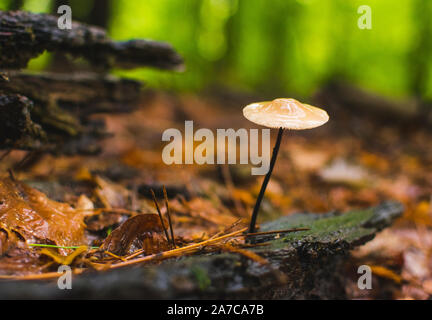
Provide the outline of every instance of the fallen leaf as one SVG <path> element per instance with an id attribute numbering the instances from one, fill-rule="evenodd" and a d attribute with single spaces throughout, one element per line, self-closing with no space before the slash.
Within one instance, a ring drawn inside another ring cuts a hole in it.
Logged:
<path id="1" fill-rule="evenodd" d="M 102 246 L 103 249 L 120 256 L 133 252 L 139 249 L 144 249 L 146 255 L 157 253 L 169 248 L 169 245 L 164 233 L 163 228 L 159 216 L 156 214 L 141 214 L 136 216 L 132 217 L 127 220 L 110 234 L 105 240 Z M 164 222 L 165 226 L 169 225 L 165 222 Z"/>
<path id="2" fill-rule="evenodd" d="M 12 231 L 18 233 L 27 243 L 43 243 L 54 244 L 60 246 L 68 246 L 81 245 L 85 243 L 84 231 L 85 227 L 83 220 L 88 213 L 77 211 L 69 205 L 51 200 L 43 193 L 26 185 L 26 184 L 6 178 L 0 180 L 0 230 Z M 62 254 L 67 254 L 67 251 L 61 250 Z"/>
<path id="3" fill-rule="evenodd" d="M 104 179 L 99 176 L 95 176 L 94 180 L 98 187 L 95 191 L 96 194 L 103 204 L 105 208 L 123 208 L 127 207 L 129 201 L 130 195 L 130 191 L 118 184 L 113 183 L 106 179 Z"/>

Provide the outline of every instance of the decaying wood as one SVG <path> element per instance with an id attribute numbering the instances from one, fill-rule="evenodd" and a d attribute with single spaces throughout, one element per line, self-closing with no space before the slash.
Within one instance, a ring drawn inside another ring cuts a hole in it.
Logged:
<path id="1" fill-rule="evenodd" d="M 310 230 L 278 235 L 264 235 L 257 237 L 258 244 L 263 243 L 268 245 L 246 249 L 268 260 L 268 264 L 260 264 L 239 254 L 231 253 L 208 254 L 165 261 L 158 265 L 148 265 L 120 268 L 116 270 L 75 276 L 73 280 L 73 290 L 58 290 L 56 283 L 14 281 L 2 283 L 0 287 L 0 298 L 142 298 L 219 298 L 228 299 L 251 298 L 285 298 L 289 299 L 312 298 L 345 298 L 343 282 L 346 276 L 345 263 L 351 249 L 372 239 L 377 232 L 391 223 L 404 210 L 399 203 L 388 202 L 374 208 L 354 211 L 343 214 L 332 213 L 326 214 L 299 214 L 282 218 L 262 226 L 261 231 L 286 229 L 297 227 L 306 227 Z"/>
<path id="2" fill-rule="evenodd" d="M 44 112 L 43 108 L 47 108 L 51 104 L 56 104 L 67 112 L 72 111 L 76 116 L 80 117 L 98 112 L 128 112 L 133 110 L 140 94 L 141 82 L 127 79 L 122 79 L 108 75 L 101 75 L 94 73 L 78 73 L 74 74 L 44 73 L 38 74 L 15 72 L 8 72 L 7 74 L 9 81 L 0 84 L 0 89 L 5 91 L 24 95 L 30 99 L 42 110 L 37 112 Z"/>
<path id="3" fill-rule="evenodd" d="M 135 40 L 123 42 L 112 41 L 102 29 L 80 23 L 73 23 L 71 31 L 58 29 L 57 17 L 44 14 L 36 14 L 18 11 L 14 12 L 0 12 L 0 69 L 9 70 L 8 72 L 0 70 L 0 106 L 7 123 L 0 130 L 0 149 L 19 149 L 68 154 L 94 154 L 100 151 L 99 140 L 108 136 L 103 119 L 95 120 L 89 116 L 97 113 L 130 112 L 136 107 L 141 91 L 141 83 L 137 81 L 120 79 L 102 74 L 88 73 L 66 74 L 26 74 L 10 70 L 24 68 L 30 59 L 36 57 L 45 50 L 69 54 L 87 59 L 92 67 L 98 67 L 96 71 L 106 71 L 109 67 L 130 68 L 145 66 L 173 70 L 182 70 L 183 60 L 170 45 L 149 40 Z"/>
<path id="4" fill-rule="evenodd" d="M 94 66 L 128 68 L 147 66 L 171 70 L 181 70 L 183 65 L 182 59 L 172 48 L 169 44 L 146 40 L 134 40 L 122 42 L 116 42 L 111 40 L 103 29 L 85 24 L 74 22 L 71 30 L 62 30 L 58 28 L 58 17 L 45 14 L 36 14 L 18 11 L 12 12 L 0 12 L 0 69 L 16 69 L 25 68 L 29 60 L 39 55 L 46 50 L 70 54 L 85 58 Z"/>
<path id="5" fill-rule="evenodd" d="M 57 153 L 70 154 L 93 154 L 99 152 L 100 148 L 98 144 L 99 140 L 110 135 L 105 130 L 105 126 L 103 122 L 99 121 L 92 121 L 85 119 L 81 119 L 70 113 L 64 111 L 55 104 L 47 105 L 42 108 L 39 105 L 35 107 L 32 101 L 24 96 L 16 94 L 0 94 L 0 110 L 3 115 L 3 124 L 0 129 L 0 149 L 11 149 L 34 150 Z"/>
<path id="6" fill-rule="evenodd" d="M 0 127 L 0 148 L 18 148 L 25 149 L 40 148 L 42 144 L 46 139 L 46 133 L 40 126 L 32 121 L 30 113 L 33 108 L 33 103 L 27 98 L 21 95 L 16 94 L 8 95 L 0 95 L 0 112 L 2 115 L 2 124 Z"/>
<path id="7" fill-rule="evenodd" d="M 6 137 L 0 141 L 0 148 L 11 148 L 31 150 L 38 150 L 42 149 L 45 151 L 71 154 L 80 153 L 94 153 L 98 151 L 97 141 L 107 136 L 103 123 L 88 120 L 90 115 L 102 112 L 131 112 L 136 106 L 140 93 L 141 83 L 137 81 L 122 79 L 90 73 L 82 73 L 69 75 L 48 73 L 40 74 L 30 74 L 14 72 L 8 72 L 8 80 L 0 84 L 0 93 L 26 95 L 26 101 L 34 107 L 27 107 L 25 113 L 27 121 L 20 126 L 21 118 L 12 113 L 7 115 L 9 127 L 21 128 L 24 124 L 26 130 L 20 130 L 20 137 L 13 131 Z M 8 110 L 20 110 L 22 104 L 18 98 L 12 101 L 2 99 L 0 103 L 0 108 L 7 108 L 1 104 L 7 102 Z M 42 140 L 30 134 L 30 128 L 37 125 L 46 139 Z"/>

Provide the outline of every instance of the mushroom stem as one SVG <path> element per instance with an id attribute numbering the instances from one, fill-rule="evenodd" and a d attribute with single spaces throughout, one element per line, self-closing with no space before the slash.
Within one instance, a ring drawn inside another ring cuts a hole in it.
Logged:
<path id="1" fill-rule="evenodd" d="M 257 218 L 260 207 L 266 188 L 271 176 L 276 160 L 280 146 L 283 132 L 284 129 L 281 127 L 279 129 L 277 138 L 273 151 L 269 169 L 264 179 L 252 214 L 249 230 L 248 233 L 254 233 L 256 229 L 255 228 Z"/>

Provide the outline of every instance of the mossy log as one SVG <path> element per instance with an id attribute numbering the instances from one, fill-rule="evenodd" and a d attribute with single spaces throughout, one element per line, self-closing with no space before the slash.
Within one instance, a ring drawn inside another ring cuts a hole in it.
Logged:
<path id="1" fill-rule="evenodd" d="M 19 11 L 0 11 L 0 69 L 18 69 L 25 68 L 29 60 L 36 57 L 45 51 L 65 53 L 78 57 L 82 57 L 88 60 L 92 66 L 99 66 L 105 68 L 115 67 L 126 69 L 147 66 L 170 70 L 181 70 L 183 66 L 183 60 L 169 44 L 147 40 L 134 40 L 119 42 L 111 40 L 103 29 L 77 22 L 73 22 L 72 29 L 61 30 L 58 26 L 58 17 L 45 14 L 37 14 Z"/>
<path id="2" fill-rule="evenodd" d="M 0 298 L 113 298 L 184 299 L 192 298 L 243 299 L 257 298 L 272 299 L 316 299 L 345 298 L 344 283 L 346 279 L 345 267 L 350 250 L 372 239 L 378 231 L 387 226 L 402 213 L 403 209 L 399 203 L 388 202 L 373 208 L 353 211 L 343 214 L 336 213 L 320 214 L 298 214 L 282 218 L 262 225 L 261 231 L 278 230 L 296 227 L 307 227 L 311 230 L 272 236 L 261 236 L 255 241 L 269 244 L 249 249 L 266 258 L 270 263 L 262 265 L 240 255 L 231 253 L 208 254 L 169 260 L 156 265 L 137 266 L 111 271 L 81 275 L 74 278 L 72 290 L 59 290 L 55 282 L 4 282 L 0 287 Z"/>

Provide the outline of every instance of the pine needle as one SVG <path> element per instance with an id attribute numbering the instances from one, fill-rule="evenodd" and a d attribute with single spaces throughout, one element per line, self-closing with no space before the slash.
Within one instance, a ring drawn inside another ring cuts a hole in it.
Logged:
<path id="1" fill-rule="evenodd" d="M 178 256 L 180 254 L 192 253 L 200 250 L 203 246 L 207 246 L 211 244 L 214 244 L 222 240 L 228 239 L 234 237 L 239 234 L 247 230 L 247 227 L 233 232 L 216 238 L 207 240 L 197 243 L 192 244 L 184 247 L 146 256 L 145 257 L 132 260 L 129 260 L 139 255 L 145 251 L 141 250 L 125 258 L 128 261 L 115 264 L 111 265 L 111 269 L 113 269 L 130 265 L 142 262 L 146 262 Z"/>
<path id="2" fill-rule="evenodd" d="M 163 192 L 165 201 L 165 205 L 167 210 L 167 214 L 170 228 L 172 244 L 175 250 L 176 246 L 174 234 L 171 218 L 169 204 L 168 198 L 165 186 L 163 186 Z"/>
<path id="3" fill-rule="evenodd" d="M 62 246 L 46 244 L 28 244 L 29 246 L 36 247 L 56 248 L 63 249 L 77 249 L 83 246 Z M 91 249 L 99 249 L 99 247 L 91 246 L 93 247 L 88 247 Z"/>
<path id="4" fill-rule="evenodd" d="M 156 196 L 153 190 L 154 189 L 150 189 L 153 199 L 154 203 L 160 219 L 162 227 L 163 227 L 164 232 L 167 239 L 167 242 L 170 243 L 170 239 L 167 230 L 163 221 L 163 219 L 159 206 L 157 202 Z"/>

